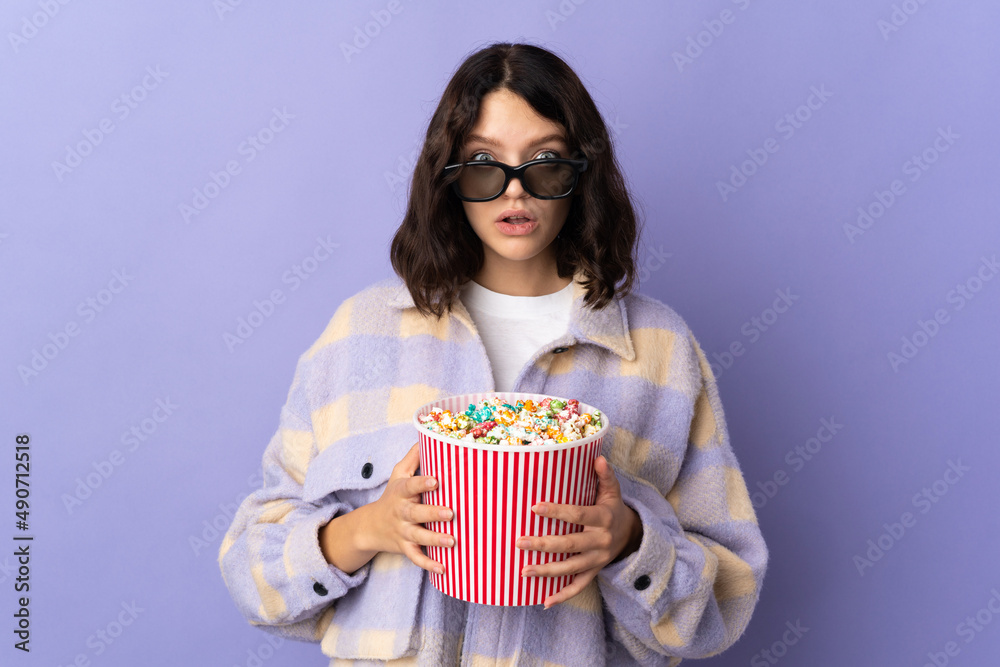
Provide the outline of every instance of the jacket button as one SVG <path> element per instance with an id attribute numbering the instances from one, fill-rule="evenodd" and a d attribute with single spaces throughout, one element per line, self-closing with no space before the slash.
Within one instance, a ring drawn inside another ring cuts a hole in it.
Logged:
<path id="1" fill-rule="evenodd" d="M 560 354 L 565 352 L 569 349 L 565 347 L 558 347 L 551 351 L 555 354 Z"/>
<path id="2" fill-rule="evenodd" d="M 364 479 L 367 479 L 371 477 L 373 473 L 373 466 L 370 462 L 364 464 L 361 471 L 361 474 Z"/>
<path id="3" fill-rule="evenodd" d="M 313 587 L 313 589 L 318 595 L 323 596 L 328 595 L 328 589 L 320 583 L 316 582 Z"/>
<path id="4" fill-rule="evenodd" d="M 648 588 L 651 583 L 651 578 L 647 575 L 641 575 L 635 580 L 634 584 L 635 590 L 644 590 Z"/>

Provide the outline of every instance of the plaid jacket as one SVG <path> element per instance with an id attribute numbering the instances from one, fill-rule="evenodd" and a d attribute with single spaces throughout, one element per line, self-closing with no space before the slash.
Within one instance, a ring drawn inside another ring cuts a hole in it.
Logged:
<path id="1" fill-rule="evenodd" d="M 494 607 L 461 602 L 437 592 L 421 570 L 401 555 L 383 553 L 351 575 L 325 562 L 318 543 L 318 529 L 335 516 L 378 499 L 394 466 L 417 439 L 411 418 L 418 406 L 442 396 L 494 389 L 490 364 L 470 316 L 460 303 L 444 318 L 421 317 L 403 283 L 393 277 L 361 291 L 340 306 L 319 339 L 300 357 L 279 425 L 263 456 L 264 486 L 243 500 L 220 547 L 219 562 L 224 580 L 240 612 L 255 626 L 287 638 L 318 642 L 333 665 L 677 665 L 684 657 L 705 657 L 725 650 L 744 632 L 758 599 L 768 555 L 739 465 L 730 445 L 717 386 L 705 356 L 683 319 L 665 304 L 635 293 L 596 311 L 582 305 L 583 289 L 577 281 L 568 333 L 536 353 L 518 377 L 513 390 L 573 397 L 605 411 L 613 428 L 601 446 L 621 484 L 623 499 L 642 518 L 643 536 L 639 550 L 609 566 L 579 595 L 547 611 L 542 607 Z"/>

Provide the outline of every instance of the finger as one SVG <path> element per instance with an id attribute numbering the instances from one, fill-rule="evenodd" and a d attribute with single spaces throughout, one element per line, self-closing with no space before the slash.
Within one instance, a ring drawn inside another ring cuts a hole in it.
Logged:
<path id="1" fill-rule="evenodd" d="M 430 476 L 414 476 L 402 481 L 402 487 L 403 495 L 410 498 L 417 497 L 422 493 L 432 491 L 437 488 L 437 482 L 435 478 Z"/>
<path id="2" fill-rule="evenodd" d="M 595 471 L 598 475 L 599 479 L 599 484 L 606 486 L 609 491 L 613 490 L 620 495 L 620 485 L 615 474 L 613 469 L 610 464 L 604 456 L 599 456 L 595 462 Z"/>
<path id="3" fill-rule="evenodd" d="M 408 521 L 415 524 L 425 524 L 437 522 L 447 522 L 452 521 L 454 517 L 454 513 L 451 509 L 442 506 L 411 503 L 406 513 Z"/>
<path id="4" fill-rule="evenodd" d="M 403 501 L 399 507 L 398 518 L 403 522 L 407 524 L 416 525 L 451 521 L 454 517 L 454 512 L 446 507 L 427 505 L 411 502 Z"/>
<path id="5" fill-rule="evenodd" d="M 409 558 L 414 564 L 429 572 L 443 574 L 445 570 L 443 565 L 426 556 L 418 546 L 412 543 L 406 543 L 403 547 L 403 554 Z"/>
<path id="6" fill-rule="evenodd" d="M 576 554 L 565 560 L 552 562 L 545 564 L 536 564 L 526 565 L 522 570 L 522 576 L 529 577 L 559 577 L 577 574 L 594 569 L 600 569 L 603 561 L 593 552 L 586 554 Z"/>
<path id="7" fill-rule="evenodd" d="M 413 476 L 418 467 L 420 462 L 419 443 L 415 443 L 403 458 L 399 462 L 397 466 L 400 470 L 401 476 Z"/>
<path id="8" fill-rule="evenodd" d="M 436 546 L 446 548 L 454 547 L 455 541 L 452 536 L 413 525 L 410 529 L 405 531 L 404 538 L 410 542 L 423 546 Z"/>
<path id="9" fill-rule="evenodd" d="M 541 516 L 558 519 L 575 524 L 596 527 L 602 527 L 606 524 L 603 520 L 603 511 L 593 506 L 582 506 L 566 504 L 546 503 L 538 503 L 531 508 L 533 512 Z"/>
<path id="10" fill-rule="evenodd" d="M 543 608 L 548 609 L 555 605 L 563 602 L 578 594 L 596 577 L 601 568 L 595 568 L 580 573 L 574 578 L 573 582 L 545 600 Z"/>
<path id="11" fill-rule="evenodd" d="M 610 533 L 594 530 L 596 531 L 584 531 L 561 536 L 557 535 L 543 536 L 522 536 L 515 542 L 518 548 L 528 551 L 539 551 L 549 553 L 582 553 L 610 549 L 611 537 Z"/>
<path id="12" fill-rule="evenodd" d="M 594 471 L 600 479 L 610 485 L 618 486 L 618 477 L 615 473 L 615 470 L 604 456 L 598 456 L 594 463 Z"/>

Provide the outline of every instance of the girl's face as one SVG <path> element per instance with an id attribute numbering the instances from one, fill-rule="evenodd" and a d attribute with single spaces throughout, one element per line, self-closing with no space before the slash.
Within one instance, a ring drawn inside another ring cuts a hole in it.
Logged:
<path id="1" fill-rule="evenodd" d="M 555 256 L 552 242 L 563 227 L 570 209 L 571 197 L 552 200 L 538 200 L 525 191 L 519 179 L 511 179 L 506 191 L 499 198 L 486 202 L 463 202 L 465 213 L 474 231 L 484 244 L 485 269 L 519 273 L 528 268 L 535 274 L 555 272 Z M 495 160 L 515 167 L 537 158 L 570 158 L 564 126 L 540 115 L 521 97 L 506 89 L 498 89 L 483 97 L 477 121 L 461 150 L 460 161 Z"/>

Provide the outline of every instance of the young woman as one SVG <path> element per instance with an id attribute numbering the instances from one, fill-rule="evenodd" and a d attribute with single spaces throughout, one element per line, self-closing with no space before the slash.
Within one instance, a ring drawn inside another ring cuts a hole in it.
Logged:
<path id="1" fill-rule="evenodd" d="M 684 320 L 666 305 L 633 292 L 637 222 L 604 122 L 576 73 L 555 54 L 528 44 L 495 44 L 471 55 L 453 75 L 430 123 L 412 183 L 407 213 L 392 242 L 391 259 L 398 277 L 375 284 L 343 302 L 316 343 L 302 355 L 275 435 L 264 452 L 265 485 L 242 502 L 219 552 L 222 575 L 237 605 L 252 624 L 285 637 L 318 642 L 333 664 L 676 665 L 685 657 L 704 657 L 725 650 L 744 632 L 758 598 L 768 555 L 727 431 L 719 395 L 708 362 Z M 579 399 L 606 412 L 613 426 L 597 462 L 598 494 L 594 507 L 538 504 L 533 511 L 584 526 L 579 534 L 519 540 L 521 549 L 576 554 L 561 562 L 525 567 L 524 576 L 576 575 L 573 583 L 537 607 L 498 607 L 461 602 L 434 589 L 424 572 L 443 568 L 424 554 L 422 545 L 452 546 L 451 538 L 421 526 L 453 517 L 449 508 L 421 505 L 419 495 L 437 482 L 419 474 L 412 418 L 415 408 L 438 397 L 489 390 L 542 393 Z"/>

